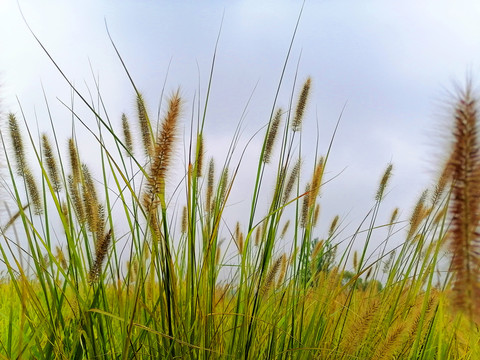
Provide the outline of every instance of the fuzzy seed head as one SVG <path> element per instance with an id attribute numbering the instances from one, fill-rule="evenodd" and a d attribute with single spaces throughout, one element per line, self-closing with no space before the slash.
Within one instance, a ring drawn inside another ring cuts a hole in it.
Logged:
<path id="1" fill-rule="evenodd" d="M 478 321 L 480 317 L 480 239 L 478 229 L 480 221 L 480 146 L 478 142 L 478 101 L 472 94 L 470 83 L 464 92 L 459 96 L 454 112 L 453 149 L 447 166 L 453 178 L 450 205 L 451 225 L 450 250 L 452 254 L 450 269 L 453 275 L 453 300 L 455 308 L 465 313 L 473 320 Z"/>
<path id="2" fill-rule="evenodd" d="M 42 201 L 38 187 L 34 177 L 32 173 L 28 170 L 24 173 L 24 175 L 25 181 L 31 203 L 33 204 L 34 212 L 37 215 L 41 215 L 43 212 L 43 208 Z"/>
<path id="3" fill-rule="evenodd" d="M 301 163 L 301 159 L 298 159 L 291 171 L 286 184 L 283 197 L 283 204 L 285 204 L 290 198 L 290 196 L 296 181 L 298 180 L 298 176 L 300 171 Z"/>
<path id="4" fill-rule="evenodd" d="M 279 126 L 281 119 L 283 110 L 280 107 L 276 112 L 270 124 L 269 123 L 268 133 L 266 138 L 265 149 L 263 159 L 264 164 L 270 162 L 274 144 L 277 137 Z"/>
<path id="5" fill-rule="evenodd" d="M 68 142 L 69 152 L 69 156 L 70 160 L 71 170 L 73 177 L 73 181 L 76 185 L 77 184 L 81 182 L 81 169 L 80 162 L 75 142 L 73 138 L 69 138 Z"/>
<path id="6" fill-rule="evenodd" d="M 123 113 L 121 117 L 122 122 L 122 126 L 124 138 L 124 144 L 127 150 L 126 155 L 126 156 L 130 157 L 133 153 L 133 145 L 132 136 L 129 123 L 127 116 Z"/>
<path id="7" fill-rule="evenodd" d="M 182 212 L 181 232 L 182 234 L 186 234 L 187 233 L 188 225 L 188 217 L 187 208 L 188 207 L 184 206 Z"/>
<path id="8" fill-rule="evenodd" d="M 424 217 L 423 216 L 425 213 L 425 201 L 428 193 L 426 189 L 420 197 L 418 201 L 410 218 L 410 227 L 407 235 L 407 239 L 412 239 L 417 231 Z"/>
<path id="9" fill-rule="evenodd" d="M 317 203 L 315 209 L 314 213 L 313 224 L 311 224 L 315 227 L 317 225 L 319 217 L 320 211 L 320 204 Z"/>
<path id="10" fill-rule="evenodd" d="M 282 262 L 282 257 L 278 257 L 273 263 L 270 267 L 265 278 L 263 286 L 261 291 L 263 296 L 265 296 L 269 291 L 275 283 L 275 280 L 278 273 L 280 269 Z"/>
<path id="11" fill-rule="evenodd" d="M 338 225 L 339 217 L 339 215 L 336 215 L 332 221 L 332 222 L 329 229 L 329 238 L 331 238 L 336 230 Z"/>
<path id="12" fill-rule="evenodd" d="M 17 174 L 20 176 L 24 176 L 25 172 L 28 172 L 27 163 L 26 164 L 25 153 L 23 143 L 23 141 L 18 123 L 16 117 L 13 113 L 9 113 L 8 119 L 9 129 L 17 165 Z"/>
<path id="13" fill-rule="evenodd" d="M 174 149 L 174 143 L 176 139 L 181 106 L 181 101 L 178 90 L 170 99 L 167 113 L 162 123 L 162 126 L 156 141 L 149 176 L 147 180 L 147 190 L 144 194 L 144 205 L 148 212 L 155 209 L 159 203 L 156 200 L 157 196 L 164 193 L 165 182 L 167 171 L 171 163 Z"/>
<path id="14" fill-rule="evenodd" d="M 111 241 L 112 231 L 111 228 L 102 238 L 97 240 L 95 259 L 93 264 L 89 272 L 89 283 L 93 283 L 97 281 L 102 271 L 102 267 L 103 263 L 106 258 Z"/>
<path id="15" fill-rule="evenodd" d="M 389 164 L 386 169 L 383 175 L 378 188 L 375 198 L 376 201 L 381 201 L 383 198 L 386 187 L 391 177 L 393 166 L 393 164 Z"/>
<path id="16" fill-rule="evenodd" d="M 84 205 L 83 201 L 81 197 L 78 184 L 76 183 L 75 182 L 73 175 L 69 175 L 68 178 L 68 185 L 70 193 L 72 203 L 75 210 L 78 221 L 82 224 L 85 223 L 86 219 Z"/>
<path id="17" fill-rule="evenodd" d="M 301 224 L 300 224 L 302 228 L 306 228 L 308 220 L 308 216 L 310 199 L 311 194 L 310 189 L 310 184 L 307 184 L 305 190 L 305 194 L 303 197 L 302 209 L 301 216 Z"/>
<path id="18" fill-rule="evenodd" d="M 197 137 L 197 154 L 196 169 L 196 173 L 197 177 L 202 177 L 203 164 L 204 154 L 204 142 L 202 134 L 200 132 Z"/>
<path id="19" fill-rule="evenodd" d="M 399 209 L 397 206 L 393 211 L 391 215 L 390 222 L 389 221 L 389 226 L 393 226 L 393 225 L 396 221 L 398 218 L 399 213 Z"/>
<path id="20" fill-rule="evenodd" d="M 44 133 L 42 136 L 42 145 L 43 153 L 46 163 L 48 172 L 52 186 L 53 190 L 57 192 L 61 190 L 62 186 L 58 168 L 57 161 L 54 155 L 48 136 Z"/>
<path id="21" fill-rule="evenodd" d="M 295 132 L 300 131 L 303 119 L 311 85 L 311 79 L 312 78 L 308 77 L 304 84 L 298 100 L 294 118 L 292 124 L 292 130 Z"/>
<path id="22" fill-rule="evenodd" d="M 137 113 L 144 149 L 146 156 L 149 157 L 153 156 L 153 141 L 151 129 L 151 125 L 142 94 L 138 94 L 136 104 L 137 102 Z"/>
<path id="23" fill-rule="evenodd" d="M 280 238 L 284 238 L 285 235 L 288 229 L 290 224 L 290 220 L 287 220 L 287 221 L 284 225 L 281 232 Z"/>
<path id="24" fill-rule="evenodd" d="M 56 258 L 58 262 L 63 269 L 64 270 L 66 270 L 68 266 L 65 255 L 61 247 L 57 246 L 56 247 Z"/>
<path id="25" fill-rule="evenodd" d="M 214 160 L 215 159 L 211 158 L 209 163 L 208 176 L 207 182 L 206 197 L 206 203 L 205 205 L 206 209 L 204 209 L 208 212 L 210 212 L 212 208 L 213 186 L 214 188 L 214 172 L 215 174 Z"/>

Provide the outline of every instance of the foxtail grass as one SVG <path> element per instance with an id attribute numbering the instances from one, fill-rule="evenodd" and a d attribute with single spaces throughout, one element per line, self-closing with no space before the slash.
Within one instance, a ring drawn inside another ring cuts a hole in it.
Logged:
<path id="1" fill-rule="evenodd" d="M 292 85 L 287 106 L 279 107 L 281 90 L 285 87 L 284 69 L 268 116 L 242 148 L 242 124 L 238 125 L 225 152 L 210 154 L 208 144 L 214 140 L 207 130 L 210 87 L 214 86 L 213 64 L 204 105 L 189 110 L 179 91 L 171 93 L 161 121 L 154 122 L 123 60 L 119 57 L 132 84 L 136 107 L 131 111 L 138 120 L 139 140 L 132 135 L 126 113 L 113 125 L 105 108 L 89 102 L 67 78 L 73 92 L 92 114 L 83 115 L 72 105 L 68 108 L 73 117 L 72 134 L 66 142 L 58 141 L 55 126 L 37 139 L 31 135 L 32 123 L 25 114 L 22 124 L 11 113 L 1 137 L 5 158 L 3 187 L 13 210 L 0 225 L 0 254 L 5 268 L 0 279 L 0 356 L 5 358 L 122 359 L 459 359 L 480 357 L 477 324 L 478 318 L 478 184 L 477 101 L 470 86 L 459 96 L 454 110 L 453 147 L 439 178 L 429 191 L 423 192 L 412 211 L 388 208 L 385 199 L 392 193 L 393 165 L 387 164 L 363 218 L 352 226 L 342 212 L 326 224 L 329 209 L 322 196 L 335 182 L 329 167 L 340 118 L 328 143 L 319 136 L 316 147 L 307 146 L 301 133 L 309 128 L 312 79 Z M 248 145 L 260 143 L 255 170 L 248 169 L 253 185 L 250 190 L 239 184 Z M 238 210 L 231 196 L 238 190 L 248 209 Z M 177 178 L 174 173 L 181 172 L 181 140 L 186 141 L 183 173 Z M 83 126 L 92 138 L 85 142 L 74 127 Z M 91 160 L 92 142 L 98 146 L 98 158 Z M 86 118 L 93 114 L 96 123 L 90 127 Z M 188 110 L 193 111 L 190 123 L 183 116 Z M 96 81 L 99 103 L 103 96 Z"/>

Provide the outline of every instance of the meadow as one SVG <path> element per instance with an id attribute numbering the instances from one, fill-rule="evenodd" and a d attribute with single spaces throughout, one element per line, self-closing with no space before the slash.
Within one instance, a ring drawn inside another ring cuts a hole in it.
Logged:
<path id="1" fill-rule="evenodd" d="M 254 136 L 263 139 L 252 177 L 254 186 L 243 196 L 249 203 L 249 212 L 236 221 L 224 217 L 246 149 L 239 147 L 240 126 L 232 135 L 231 145 L 221 157 L 208 154 L 209 133 L 204 133 L 210 86 L 204 103 L 193 112 L 179 90 L 165 96 L 162 117 L 157 122 L 145 104 L 144 98 L 125 66 L 125 74 L 130 78 L 136 105 L 136 118 L 111 119 L 104 111 L 100 92 L 92 102 L 65 77 L 77 99 L 89 108 L 97 127 L 88 126 L 73 106 L 69 106 L 75 126 L 69 139 L 57 138 L 56 119 L 50 118 L 51 130 L 43 133 L 22 111 L 15 113 L 2 109 L 5 121 L 0 133 L 4 152 L 2 190 L 16 208 L 8 208 L 9 219 L 1 225 L 0 251 L 4 269 L 0 284 L 0 358 L 77 359 L 476 359 L 480 357 L 478 322 L 480 318 L 479 235 L 477 230 L 480 219 L 480 167 L 477 108 L 479 103 L 469 82 L 452 100 L 450 144 L 444 162 L 438 164 L 438 178 L 433 187 L 421 195 L 406 222 L 399 218 L 399 210 L 395 208 L 386 224 L 378 221 L 395 165 L 388 164 L 372 197 L 373 206 L 343 245 L 339 246 L 340 219 L 336 216 L 327 229 L 321 229 L 318 222 L 322 192 L 336 128 L 324 154 L 302 143 L 303 123 L 313 79 L 296 82 L 291 91 L 291 101 L 283 106 L 274 101 L 270 117 Z M 81 149 L 93 146 L 76 138 L 75 127 L 86 127 L 97 147 L 101 172 L 93 172 L 86 163 Z M 182 178 L 169 194 L 170 174 L 183 144 L 186 162 Z M 379 228 L 388 231 L 375 251 L 371 248 Z M 314 151 L 313 163 L 304 163 L 302 153 Z M 266 172 L 274 173 L 274 185 L 267 181 Z"/>

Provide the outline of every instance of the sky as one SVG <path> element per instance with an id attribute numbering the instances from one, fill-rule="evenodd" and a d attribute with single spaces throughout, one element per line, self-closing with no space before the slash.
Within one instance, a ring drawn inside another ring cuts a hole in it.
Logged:
<path id="1" fill-rule="evenodd" d="M 402 219 L 407 219 L 418 197 L 424 189 L 432 185 L 446 150 L 445 141 L 448 135 L 449 106 L 456 84 L 463 85 L 468 74 L 476 85 L 480 68 L 480 3 L 474 0 L 446 1 L 325 0 L 321 1 L 306 0 L 277 104 L 287 107 L 297 72 L 296 93 L 308 75 L 312 78 L 312 91 L 303 126 L 304 162 L 308 164 L 301 176 L 310 178 L 318 120 L 320 136 L 319 152 L 324 155 L 337 120 L 344 109 L 327 169 L 327 177 L 335 179 L 324 186 L 320 202 L 322 207 L 321 220 L 325 227 L 337 213 L 345 225 L 358 223 L 372 206 L 379 181 L 388 163 L 392 162 L 394 168 L 382 220 L 386 222 L 395 206 L 401 207 Z M 134 93 L 107 35 L 106 25 L 139 90 L 143 93 L 150 111 L 156 114 L 163 87 L 167 95 L 180 87 L 185 103 L 184 121 L 188 124 L 192 103 L 199 95 L 204 100 L 215 43 L 221 26 L 206 127 L 206 156 L 223 154 L 248 103 L 242 130 L 242 145 L 256 131 L 268 121 L 283 65 L 301 6 L 301 1 L 138 1 L 66 1 L 0 0 L 0 76 L 2 113 L 19 112 L 19 102 L 28 118 L 43 131 L 48 131 L 49 125 L 43 90 L 51 107 L 56 129 L 69 136 L 71 116 L 59 100 L 70 104 L 71 90 L 30 33 L 19 11 L 20 7 L 30 27 L 71 81 L 85 94 L 94 89 L 94 76 L 99 79 L 100 89 L 112 121 L 119 125 L 122 112 L 134 118 Z M 258 137 L 250 144 L 231 199 L 233 211 L 240 215 L 251 199 L 244 197 L 245 189 L 251 189 L 260 141 Z M 85 142 L 92 141 L 85 132 Z M 179 150 L 179 163 L 184 160 Z"/>

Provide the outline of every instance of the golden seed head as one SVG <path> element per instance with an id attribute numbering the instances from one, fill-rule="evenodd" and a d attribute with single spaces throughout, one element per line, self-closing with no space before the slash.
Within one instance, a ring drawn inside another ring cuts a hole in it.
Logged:
<path id="1" fill-rule="evenodd" d="M 219 199 L 218 199 L 220 204 L 224 202 L 226 196 L 228 185 L 229 172 L 227 167 L 225 167 L 222 172 L 222 174 L 220 179 L 219 190 L 220 188 L 219 195 Z"/>
<path id="2" fill-rule="evenodd" d="M 181 232 L 182 234 L 186 234 L 188 229 L 188 217 L 187 208 L 185 205 L 182 210 L 182 217 L 181 228 Z"/>
<path id="3" fill-rule="evenodd" d="M 277 287 L 281 286 L 283 283 L 284 282 L 288 264 L 288 259 L 285 253 L 283 253 L 281 257 L 281 263 L 279 277 L 278 275 Z"/>
<path id="4" fill-rule="evenodd" d="M 258 225 L 255 231 L 255 238 L 254 245 L 258 247 L 260 244 L 261 239 L 262 235 L 262 226 L 260 225 Z"/>
<path id="5" fill-rule="evenodd" d="M 339 215 L 336 215 L 332 221 L 332 222 L 329 229 L 329 238 L 332 237 L 337 228 L 339 219 Z"/>
<path id="6" fill-rule="evenodd" d="M 263 161 L 265 163 L 269 163 L 271 159 L 271 156 L 274 144 L 277 137 L 279 126 L 281 120 L 282 114 L 282 110 L 280 107 L 276 112 L 267 130 L 268 132 L 266 139 Z"/>
<path id="7" fill-rule="evenodd" d="M 394 165 L 390 163 L 387 167 L 383 175 L 378 188 L 375 198 L 376 201 L 381 201 L 384 195 L 385 190 L 392 173 L 393 166 Z"/>
<path id="8" fill-rule="evenodd" d="M 397 206 L 393 211 L 391 215 L 390 221 L 389 224 L 391 226 L 395 223 L 398 217 L 399 213 L 399 209 Z"/>
<path id="9" fill-rule="evenodd" d="M 82 164 L 83 176 L 82 191 L 84 206 L 86 217 L 88 227 L 91 232 L 95 233 L 98 231 L 99 221 L 99 205 L 94 183 L 89 170 L 86 164 Z M 104 233 L 100 233 L 100 237 L 103 237 Z"/>
<path id="10" fill-rule="evenodd" d="M 302 228 L 306 228 L 307 227 L 308 217 L 310 198 L 311 194 L 310 189 L 310 185 L 309 182 L 306 186 L 305 190 L 305 194 L 303 197 L 302 209 L 301 216 L 301 224 L 300 224 Z"/>
<path id="11" fill-rule="evenodd" d="M 320 254 L 321 250 L 323 250 L 324 240 L 317 241 L 312 251 L 311 258 L 314 259 Z"/>
<path id="12" fill-rule="evenodd" d="M 122 126 L 124 138 L 124 144 L 127 150 L 126 156 L 131 156 L 133 153 L 133 143 L 129 123 L 127 116 L 123 113 L 121 117 L 122 121 Z"/>
<path id="13" fill-rule="evenodd" d="M 220 247 L 218 247 L 216 248 L 215 261 L 215 265 L 218 266 L 220 261 L 221 254 L 221 250 Z"/>
<path id="14" fill-rule="evenodd" d="M 268 293 L 271 288 L 275 283 L 275 280 L 281 266 L 283 257 L 278 257 L 273 263 L 270 267 L 270 268 L 265 277 L 264 284 L 261 291 L 263 296 L 264 296 Z"/>
<path id="15" fill-rule="evenodd" d="M 65 255 L 61 247 L 57 246 L 56 247 L 56 258 L 60 265 L 64 270 L 66 270 L 68 266 Z"/>
<path id="16" fill-rule="evenodd" d="M 409 239 L 413 238 L 419 227 L 423 219 L 423 216 L 425 212 L 425 206 L 424 206 L 428 191 L 426 190 L 425 190 L 420 197 L 418 201 L 410 218 L 410 226 L 409 231 L 407 235 L 407 239 Z"/>
<path id="17" fill-rule="evenodd" d="M 139 122 L 140 129 L 145 153 L 148 157 L 153 156 L 153 140 L 152 136 L 151 125 L 142 94 L 137 94 L 137 114 Z"/>
<path id="18" fill-rule="evenodd" d="M 284 238 L 285 235 L 288 229 L 290 224 L 290 220 L 286 220 L 288 221 L 285 223 L 283 228 L 282 229 L 281 233 L 280 238 Z"/>
<path id="19" fill-rule="evenodd" d="M 209 164 L 207 183 L 206 194 L 206 201 L 205 205 L 206 209 L 204 209 L 208 212 L 210 212 L 212 208 L 212 202 L 214 183 L 214 172 L 215 174 L 214 160 L 215 159 L 211 158 Z"/>
<path id="20" fill-rule="evenodd" d="M 84 205 L 83 201 L 81 197 L 78 184 L 76 183 L 75 182 L 73 175 L 69 175 L 68 178 L 68 185 L 70 192 L 71 200 L 77 216 L 78 221 L 82 224 L 85 223 L 86 219 Z"/>
<path id="21" fill-rule="evenodd" d="M 47 170 L 49 175 L 53 190 L 57 192 L 61 190 L 62 186 L 60 175 L 58 168 L 57 161 L 54 154 L 47 135 L 42 133 L 42 147 L 47 166 Z"/>
<path id="22" fill-rule="evenodd" d="M 317 225 L 319 217 L 320 211 L 320 204 L 317 203 L 315 208 L 313 222 L 313 226 L 315 227 Z"/>
<path id="23" fill-rule="evenodd" d="M 97 205 L 97 219 L 96 238 L 98 239 L 102 237 L 105 233 L 105 209 L 103 205 L 99 203 Z"/>
<path id="24" fill-rule="evenodd" d="M 290 199 L 291 191 L 292 191 L 299 174 L 301 165 L 301 159 L 299 158 L 292 169 L 288 178 L 288 180 L 285 187 L 283 198 L 283 204 L 284 204 Z"/>
<path id="25" fill-rule="evenodd" d="M 302 123 L 309 94 L 311 85 L 311 79 L 312 78 L 308 77 L 304 84 L 298 100 L 294 118 L 292 124 L 292 130 L 295 132 L 300 131 Z"/>
<path id="26" fill-rule="evenodd" d="M 242 254 L 244 249 L 244 235 L 242 231 L 241 230 L 240 224 L 238 221 L 236 224 L 234 236 L 234 241 L 236 246 L 239 253 L 240 254 Z"/>
<path id="27" fill-rule="evenodd" d="M 25 181 L 28 191 L 30 201 L 33 205 L 35 215 L 41 215 L 43 212 L 43 208 L 42 201 L 39 190 L 38 189 L 37 184 L 33 175 L 28 169 L 24 174 Z"/>
<path id="28" fill-rule="evenodd" d="M 314 204 L 316 203 L 316 199 L 320 191 L 320 188 L 322 184 L 322 180 L 324 172 L 324 159 L 325 158 L 321 157 L 318 162 L 315 168 L 311 183 L 311 194 L 309 197 L 309 203 L 308 205 L 309 209 L 313 208 Z"/>
<path id="29" fill-rule="evenodd" d="M 76 185 L 77 184 L 81 182 L 81 169 L 80 162 L 77 150 L 74 139 L 69 137 L 68 144 L 71 169 L 73 177 L 73 181 Z"/>
<path id="30" fill-rule="evenodd" d="M 243 254 L 244 248 L 244 235 L 242 231 L 239 235 L 237 244 L 238 246 L 238 250 L 240 254 Z"/>
<path id="31" fill-rule="evenodd" d="M 21 134 L 16 117 L 13 113 L 10 113 L 8 117 L 9 128 L 10 130 L 10 135 L 12 142 L 17 165 L 17 174 L 20 176 L 24 176 L 24 173 L 28 172 L 27 164 L 26 162 L 23 141 Z"/>

